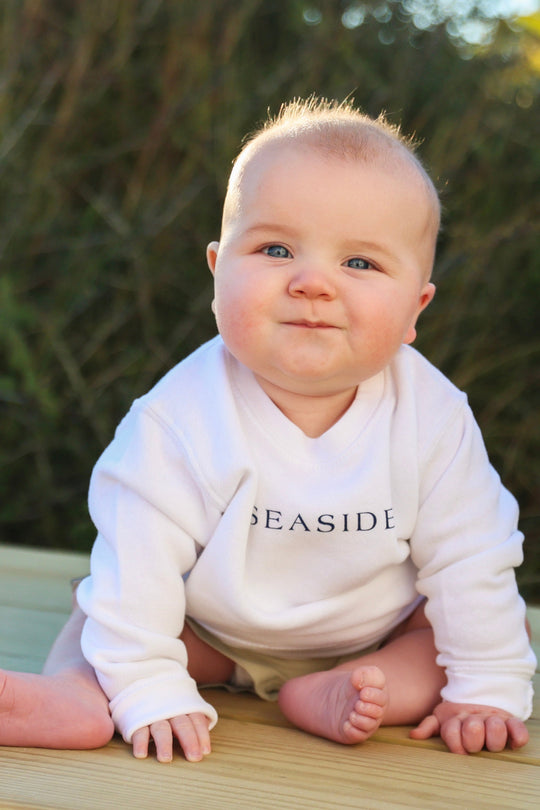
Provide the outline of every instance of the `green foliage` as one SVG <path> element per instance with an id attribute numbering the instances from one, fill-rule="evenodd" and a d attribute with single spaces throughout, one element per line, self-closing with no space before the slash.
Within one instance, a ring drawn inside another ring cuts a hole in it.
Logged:
<path id="1" fill-rule="evenodd" d="M 535 307 L 540 295 L 538 250 L 540 173 L 538 76 L 527 61 L 535 36 L 500 24 L 494 42 L 474 53 L 456 49 L 442 24 L 419 31 L 398 1 L 386 3 L 389 13 L 367 14 L 361 26 L 345 28 L 341 15 L 353 4 L 330 0 L 282 3 L 277 0 L 92 0 L 10 0 L 0 10 L 2 92 L 0 98 L 0 259 L 0 351 L 1 541 L 87 550 L 94 536 L 86 511 L 86 490 L 92 465 L 133 398 L 144 392 L 169 367 L 215 332 L 210 310 L 212 287 L 204 256 L 205 244 L 219 234 L 220 207 L 229 167 L 244 134 L 284 100 L 313 93 L 340 98 L 350 95 L 370 114 L 386 113 L 421 140 L 420 154 L 441 188 L 445 214 L 436 274 L 439 294 L 420 324 L 419 348 L 470 395 L 491 455 L 504 480 L 520 499 L 528 542 L 527 561 L 520 576 L 525 594 L 539 596 L 540 570 L 538 505 L 540 474 L 538 338 Z M 359 188 L 359 202 L 369 192 Z M 310 19 L 305 6 L 318 13 Z"/>

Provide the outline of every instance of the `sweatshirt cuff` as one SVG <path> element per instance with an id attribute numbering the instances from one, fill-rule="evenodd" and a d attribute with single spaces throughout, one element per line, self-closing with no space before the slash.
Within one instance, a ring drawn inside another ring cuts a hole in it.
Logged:
<path id="1" fill-rule="evenodd" d="M 165 678 L 157 679 L 153 678 L 138 681 L 118 694 L 110 703 L 111 715 L 116 728 L 121 734 L 126 742 L 130 744 L 134 732 L 155 722 L 182 715 L 202 713 L 210 720 L 210 730 L 216 725 L 218 717 L 215 709 L 200 696 L 195 681 L 190 678 L 180 678 L 176 675 L 171 675 Z"/>
<path id="2" fill-rule="evenodd" d="M 533 688 L 529 678 L 523 679 L 490 673 L 485 673 L 481 675 L 464 672 L 447 672 L 448 683 L 441 691 L 441 697 L 446 701 L 454 703 L 464 703 L 484 705 L 498 708 L 507 712 L 521 720 L 526 720 L 531 716 L 533 705 Z"/>

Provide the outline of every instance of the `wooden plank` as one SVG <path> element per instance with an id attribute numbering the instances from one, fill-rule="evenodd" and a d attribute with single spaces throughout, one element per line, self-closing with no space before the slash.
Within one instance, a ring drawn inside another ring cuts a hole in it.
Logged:
<path id="1" fill-rule="evenodd" d="M 0 650 L 4 645 L 13 653 L 18 654 L 26 650 L 33 650 L 33 657 L 40 660 L 44 659 L 59 631 L 65 623 L 67 614 L 65 611 L 43 611 L 0 605 Z"/>
<path id="2" fill-rule="evenodd" d="M 83 575 L 88 573 L 90 555 L 83 552 L 51 550 L 10 545 L 5 543 L 0 543 L 0 563 L 2 567 L 6 566 L 13 570 L 19 569 L 23 571 L 40 571 L 43 576 L 51 576 L 56 579 L 68 579 L 75 575 Z M 84 567 L 84 571 L 73 571 L 77 566 Z"/>
<path id="3" fill-rule="evenodd" d="M 41 611 L 53 610 L 69 613 L 71 604 L 71 594 L 70 581 L 73 577 L 84 576 L 89 572 L 89 555 L 63 552 L 54 552 L 0 545 L 0 598 L 1 604 L 35 609 Z"/>
<path id="4" fill-rule="evenodd" d="M 232 694 L 223 690 L 209 689 L 204 691 L 205 699 L 216 708 L 220 718 L 234 719 L 242 722 L 262 724 L 268 727 L 277 726 L 293 729 L 293 725 L 287 722 L 281 713 L 276 703 L 265 702 L 250 694 Z M 481 752 L 475 756 L 540 766 L 540 714 L 537 719 L 531 719 L 528 724 L 531 738 L 527 746 L 516 751 L 507 750 L 497 753 Z M 422 741 L 412 741 L 408 735 L 411 727 L 381 727 L 372 739 L 378 741 L 423 750 L 446 752 L 445 744 L 438 738 Z M 540 676 L 536 677 L 540 689 Z"/>
<path id="5" fill-rule="evenodd" d="M 420 751 L 374 742 L 353 749 L 308 736 L 296 731 L 226 719 L 216 728 L 213 754 L 202 763 L 190 764 L 178 757 L 169 765 L 161 765 L 152 760 L 138 761 L 131 757 L 126 747 L 116 741 L 100 752 L 61 752 L 26 749 L 5 749 L 2 753 L 2 780 L 0 784 L 0 806 L 89 810 L 113 808 L 212 808 L 339 808 L 430 808 L 442 810 L 475 806 L 475 810 L 536 809 L 540 800 L 540 786 L 536 769 L 505 762 L 491 761 L 475 757 L 459 757 L 433 751 Z"/>
<path id="6" fill-rule="evenodd" d="M 89 569 L 89 555 L 83 554 L 44 551 L 0 545 L 0 663 L 3 668 L 33 672 L 40 672 L 50 647 L 70 612 L 72 598 L 70 581 L 74 576 L 85 575 Z"/>
<path id="7" fill-rule="evenodd" d="M 36 810 L 123 808 L 238 808 L 364 808 L 371 810 L 394 808 L 508 808 L 526 810 L 540 806 L 540 696 L 535 699 L 534 718 L 530 721 L 531 741 L 525 749 L 492 754 L 485 752 L 467 758 L 449 755 L 439 740 L 410 741 L 407 728 L 383 728 L 366 744 L 354 747 L 341 746 L 297 731 L 283 718 L 276 704 L 266 703 L 249 694 L 232 695 L 222 690 L 208 690 L 207 697 L 216 707 L 221 718 L 213 734 L 214 753 L 202 763 L 189 764 L 180 755 L 169 765 L 161 765 L 152 758 L 141 762 L 133 758 L 129 747 L 118 738 L 101 751 L 80 752 L 1 748 L 0 808 Z M 37 672 L 55 635 L 70 609 L 70 578 L 88 572 L 88 556 L 0 547 L 0 665 Z M 540 608 L 530 612 L 537 655 L 540 638 Z M 540 694 L 540 674 L 535 679 Z"/>

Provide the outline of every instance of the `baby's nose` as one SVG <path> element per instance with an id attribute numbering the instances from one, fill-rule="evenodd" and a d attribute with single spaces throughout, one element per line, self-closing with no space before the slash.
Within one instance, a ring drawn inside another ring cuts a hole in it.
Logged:
<path id="1" fill-rule="evenodd" d="M 289 293 L 294 296 L 304 296 L 308 298 L 316 298 L 318 297 L 331 298 L 335 297 L 335 287 L 330 273 L 319 267 L 312 266 L 303 268 L 297 272 L 291 280 L 289 286 Z"/>

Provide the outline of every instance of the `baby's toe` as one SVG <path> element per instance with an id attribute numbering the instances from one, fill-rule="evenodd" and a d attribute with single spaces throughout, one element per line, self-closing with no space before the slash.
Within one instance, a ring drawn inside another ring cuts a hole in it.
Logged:
<path id="1" fill-rule="evenodd" d="M 382 670 L 375 666 L 367 666 L 363 667 L 359 667 L 352 672 L 351 679 L 353 684 L 358 690 L 366 688 L 384 689 L 386 685 L 386 679 Z"/>
<path id="2" fill-rule="evenodd" d="M 369 702 L 362 700 L 358 700 L 354 707 L 354 712 L 355 714 L 378 720 L 383 716 L 386 702 L 383 703 Z"/>
<path id="3" fill-rule="evenodd" d="M 377 706 L 385 706 L 387 702 L 387 691 L 385 687 L 381 688 L 382 689 L 371 687 L 363 687 L 359 692 L 359 697 L 362 703 L 367 704 L 374 704 Z"/>

